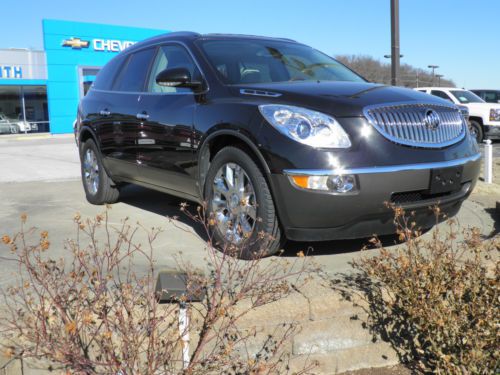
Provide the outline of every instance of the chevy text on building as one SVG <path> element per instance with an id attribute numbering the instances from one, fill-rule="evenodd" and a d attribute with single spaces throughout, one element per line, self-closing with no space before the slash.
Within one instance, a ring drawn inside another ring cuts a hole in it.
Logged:
<path id="1" fill-rule="evenodd" d="M 62 41 L 62 47 L 69 47 L 73 49 L 80 50 L 83 48 L 88 48 L 91 44 L 94 51 L 115 52 L 120 52 L 132 45 L 136 43 L 135 41 L 124 40 L 104 39 L 93 39 L 90 41 L 79 39 L 81 38 L 74 37 Z"/>

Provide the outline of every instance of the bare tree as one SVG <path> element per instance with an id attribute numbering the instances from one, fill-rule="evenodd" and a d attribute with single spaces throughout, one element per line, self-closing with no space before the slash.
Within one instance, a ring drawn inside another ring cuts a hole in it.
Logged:
<path id="1" fill-rule="evenodd" d="M 381 83 L 391 85 L 391 71 L 390 64 L 381 62 L 370 56 L 364 55 L 339 55 L 335 58 L 355 71 L 371 82 Z M 437 78 L 433 77 L 431 73 L 422 69 L 414 67 L 408 64 L 402 64 L 400 68 L 400 82 L 402 86 L 410 88 L 428 86 L 437 86 L 438 82 Z M 451 80 L 440 78 L 440 85 L 444 87 L 455 87 L 455 83 Z"/>

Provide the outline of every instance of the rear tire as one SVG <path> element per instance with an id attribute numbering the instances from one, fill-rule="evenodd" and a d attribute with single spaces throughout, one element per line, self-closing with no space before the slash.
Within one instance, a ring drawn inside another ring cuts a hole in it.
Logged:
<path id="1" fill-rule="evenodd" d="M 99 151 L 93 139 L 89 139 L 82 143 L 80 150 L 81 169 L 82 181 L 87 200 L 92 204 L 98 205 L 115 203 L 119 198 L 119 189 L 109 176 L 103 166 Z"/>
<path id="2" fill-rule="evenodd" d="M 478 144 L 482 142 L 484 137 L 483 130 L 480 123 L 478 121 L 474 120 L 469 120 L 469 129 L 471 134 L 476 140 Z"/>
<path id="3" fill-rule="evenodd" d="M 272 255 L 278 251 L 282 242 L 282 236 L 272 196 L 267 182 L 262 172 L 249 155 L 239 148 L 233 147 L 225 147 L 216 154 L 211 163 L 205 182 L 205 197 L 207 201 L 207 216 L 213 223 L 209 226 L 217 245 L 224 250 L 231 247 L 235 249 L 236 256 L 241 259 L 252 259 Z"/>

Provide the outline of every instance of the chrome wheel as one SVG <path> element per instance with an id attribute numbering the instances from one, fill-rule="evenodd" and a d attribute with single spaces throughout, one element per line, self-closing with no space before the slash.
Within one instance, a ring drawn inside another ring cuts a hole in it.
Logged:
<path id="1" fill-rule="evenodd" d="M 99 186 L 99 166 L 98 161 L 96 155 L 93 150 L 89 148 L 85 152 L 83 160 L 83 170 L 84 180 L 88 193 L 94 195 L 98 192 Z"/>
<path id="2" fill-rule="evenodd" d="M 469 125 L 469 129 L 470 133 L 473 138 L 477 139 L 478 135 L 478 132 L 476 127 L 474 126 Z"/>
<path id="3" fill-rule="evenodd" d="M 238 244 L 250 237 L 254 229 L 256 222 L 257 206 L 255 190 L 249 177 L 242 167 L 235 163 L 225 163 L 216 173 L 213 183 L 213 194 L 210 202 L 217 228 L 222 236 L 231 243 Z"/>

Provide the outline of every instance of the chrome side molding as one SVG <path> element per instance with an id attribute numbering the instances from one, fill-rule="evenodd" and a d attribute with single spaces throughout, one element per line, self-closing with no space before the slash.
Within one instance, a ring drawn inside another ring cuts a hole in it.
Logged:
<path id="1" fill-rule="evenodd" d="M 280 93 L 272 92 L 263 90 L 251 89 L 240 89 L 240 94 L 245 95 L 259 96 L 266 97 L 279 97 L 283 95 Z"/>
<path id="2" fill-rule="evenodd" d="M 355 174 L 353 175 L 362 174 L 373 174 L 420 170 L 452 167 L 462 165 L 479 160 L 482 154 L 478 153 L 468 157 L 448 161 L 427 163 L 408 164 L 373 167 L 350 168 L 346 169 L 341 168 L 327 169 L 314 169 L 310 170 L 298 169 L 288 169 L 283 171 L 284 174 L 289 175 L 302 175 L 315 176 L 336 175 Z"/>

